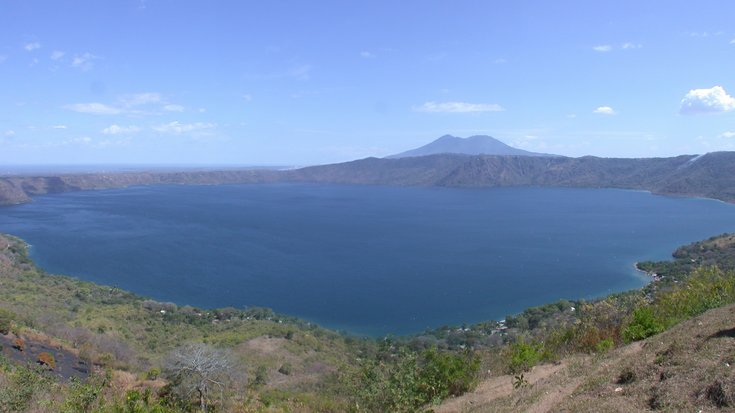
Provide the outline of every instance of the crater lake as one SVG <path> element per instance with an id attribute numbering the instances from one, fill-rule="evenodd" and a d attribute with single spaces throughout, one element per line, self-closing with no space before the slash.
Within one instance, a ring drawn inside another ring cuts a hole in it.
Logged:
<path id="1" fill-rule="evenodd" d="M 735 206 L 714 200 L 657 196 L 646 192 L 608 189 L 539 188 L 495 188 L 473 189 L 306 184 L 256 184 L 208 186 L 151 186 L 37 196 L 32 203 L 0 208 L 0 231 L 18 236 L 31 244 L 31 257 L 45 271 L 126 289 L 154 299 L 208 308 L 261 306 L 360 335 L 407 334 L 441 326 L 504 318 L 525 308 L 562 299 L 592 298 L 642 286 L 651 280 L 633 268 L 636 261 L 669 258 L 675 247 L 735 229 Z"/>

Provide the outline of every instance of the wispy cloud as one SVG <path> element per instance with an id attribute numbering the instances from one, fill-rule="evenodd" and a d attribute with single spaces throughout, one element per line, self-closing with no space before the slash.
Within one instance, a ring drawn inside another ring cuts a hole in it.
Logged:
<path id="1" fill-rule="evenodd" d="M 725 139 L 735 138 L 735 131 L 727 131 L 719 135 L 720 138 L 727 138 Z"/>
<path id="2" fill-rule="evenodd" d="M 367 59 L 373 59 L 377 57 L 374 53 L 367 51 L 361 51 L 360 53 L 360 57 Z"/>
<path id="3" fill-rule="evenodd" d="M 113 135 L 132 134 L 140 132 L 140 128 L 136 126 L 121 126 L 114 124 L 108 127 L 103 129 L 101 132 L 106 135 Z"/>
<path id="4" fill-rule="evenodd" d="M 163 99 L 159 93 L 149 92 L 143 93 L 127 94 L 119 97 L 119 101 L 121 105 L 128 108 L 137 106 L 160 103 Z"/>
<path id="5" fill-rule="evenodd" d="M 119 114 L 123 112 L 123 110 L 118 108 L 103 104 L 103 103 L 94 102 L 92 103 L 84 103 L 72 104 L 63 106 L 63 108 L 77 112 L 82 113 L 86 113 L 100 115 L 112 115 Z"/>
<path id="6" fill-rule="evenodd" d="M 735 44 L 735 39 L 733 39 L 728 43 L 732 44 Z"/>
<path id="7" fill-rule="evenodd" d="M 3 136 L 8 137 L 12 137 L 16 135 L 16 132 L 13 130 L 7 130 L 3 132 Z"/>
<path id="8" fill-rule="evenodd" d="M 203 131 L 208 130 L 215 129 L 218 125 L 211 123 L 196 122 L 194 123 L 181 123 L 177 121 L 173 121 L 168 123 L 153 127 L 154 130 L 161 133 L 172 134 L 178 135 L 193 132 Z"/>
<path id="9" fill-rule="evenodd" d="M 461 102 L 435 102 L 431 101 L 425 103 L 420 106 L 412 108 L 418 112 L 441 113 L 460 113 L 483 112 L 497 112 L 506 110 L 503 107 L 497 104 L 484 104 Z"/>
<path id="10" fill-rule="evenodd" d="M 186 110 L 183 106 L 175 104 L 167 104 L 163 106 L 163 109 L 168 112 L 183 112 Z"/>
<path id="11" fill-rule="evenodd" d="M 88 137 L 84 136 L 86 137 L 77 137 L 66 140 L 62 142 L 62 144 L 69 145 L 84 145 L 89 144 L 93 142 L 92 138 Z"/>
<path id="12" fill-rule="evenodd" d="M 686 32 L 689 37 L 705 38 L 724 35 L 724 31 L 711 32 L 705 31 L 697 32 L 695 31 Z"/>
<path id="13" fill-rule="evenodd" d="M 50 55 L 50 59 L 54 61 L 57 61 L 61 59 L 66 53 L 62 51 L 56 50 L 54 50 Z"/>
<path id="14" fill-rule="evenodd" d="M 616 114 L 615 110 L 612 107 L 608 106 L 600 106 L 593 111 L 593 113 L 607 115 L 614 115 Z"/>
<path id="15" fill-rule="evenodd" d="M 244 101 L 248 102 L 252 101 L 253 97 L 251 94 L 243 94 L 242 97 Z"/>
<path id="16" fill-rule="evenodd" d="M 63 125 L 59 124 L 61 125 L 53 125 L 52 124 L 51 129 L 62 130 L 67 129 L 68 127 L 67 125 Z"/>
<path id="17" fill-rule="evenodd" d="M 184 112 L 186 107 L 176 104 L 170 102 L 159 93 L 153 92 L 139 93 L 127 94 L 119 96 L 113 104 L 107 104 L 98 102 L 71 104 L 63 106 L 66 109 L 73 110 L 77 112 L 104 115 L 126 114 L 132 116 L 137 116 L 160 115 L 165 112 Z"/>
<path id="18" fill-rule="evenodd" d="M 631 50 L 640 49 L 644 46 L 640 43 L 626 42 L 619 45 L 615 45 L 609 44 L 599 45 L 592 47 L 594 51 L 602 53 L 610 52 L 616 50 Z"/>
<path id="19" fill-rule="evenodd" d="M 507 59 L 503 58 L 498 58 L 493 61 L 496 64 L 504 64 L 508 62 Z"/>
<path id="20" fill-rule="evenodd" d="M 7 55 L 0 55 L 0 63 L 4 62 L 7 58 Z"/>
<path id="21" fill-rule="evenodd" d="M 693 89 L 688 92 L 682 100 L 680 106 L 680 113 L 686 115 L 690 115 L 727 112 L 735 110 L 735 98 L 727 94 L 724 88 L 720 86 L 715 86 L 708 89 Z"/>
<path id="22" fill-rule="evenodd" d="M 636 43 L 632 43 L 628 42 L 621 45 L 621 48 L 624 49 L 639 49 L 643 47 L 642 44 Z"/>
<path id="23" fill-rule="evenodd" d="M 23 48 L 27 51 L 30 52 L 41 48 L 41 44 L 38 42 L 32 42 L 24 44 Z"/>
<path id="24" fill-rule="evenodd" d="M 79 69 L 85 71 L 91 70 L 94 66 L 94 60 L 98 59 L 98 57 L 90 53 L 85 53 L 80 55 L 76 55 L 72 60 L 71 67 Z"/>

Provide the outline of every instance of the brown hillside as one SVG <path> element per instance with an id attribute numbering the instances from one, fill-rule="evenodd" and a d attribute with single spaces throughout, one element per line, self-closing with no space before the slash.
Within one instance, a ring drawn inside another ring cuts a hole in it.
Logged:
<path id="1" fill-rule="evenodd" d="M 531 385 L 517 390 L 512 389 L 512 376 L 493 377 L 481 383 L 474 392 L 448 401 L 433 410 L 438 413 L 465 412 L 729 412 L 735 411 L 735 305 L 709 311 L 700 316 L 682 323 L 666 332 L 616 350 L 602 357 L 577 356 L 564 360 L 560 366 L 538 366 L 525 376 Z"/>

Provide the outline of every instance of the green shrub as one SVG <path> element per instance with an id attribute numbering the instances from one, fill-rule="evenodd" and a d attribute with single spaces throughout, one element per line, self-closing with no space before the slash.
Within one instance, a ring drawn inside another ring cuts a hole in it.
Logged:
<path id="1" fill-rule="evenodd" d="M 450 396 L 458 396 L 470 390 L 476 385 L 480 364 L 480 360 L 478 356 L 468 351 L 458 354 L 439 352 L 435 349 L 430 349 L 423 352 L 421 356 L 423 361 L 419 373 L 420 391 L 425 394 L 427 399 L 433 402 L 438 402 Z"/>
<path id="2" fill-rule="evenodd" d="M 735 275 L 731 272 L 726 273 L 716 268 L 712 267 L 695 270 L 685 282 L 656 296 L 653 304 L 640 307 L 634 310 L 632 318 L 623 330 L 623 337 L 627 342 L 641 340 L 658 333 L 682 321 L 698 315 L 710 309 L 720 307 L 735 302 Z"/>
<path id="3" fill-rule="evenodd" d="M 436 403 L 452 395 L 459 395 L 471 389 L 476 383 L 480 365 L 479 357 L 470 351 L 462 353 L 442 352 L 432 348 L 419 354 L 403 349 L 397 352 L 387 354 L 362 361 L 362 367 L 346 376 L 345 381 L 349 382 L 350 392 L 354 395 L 356 411 L 379 412 L 412 412 L 429 403 Z"/>
<path id="4" fill-rule="evenodd" d="M 146 374 L 145 378 L 148 380 L 155 380 L 159 378 L 161 374 L 161 369 L 156 367 L 154 367 L 149 370 Z"/>
<path id="5" fill-rule="evenodd" d="M 653 308 L 649 306 L 645 306 L 634 310 L 631 322 L 623 329 L 623 337 L 626 342 L 638 341 L 662 332 L 665 330 L 665 326 L 654 314 Z"/>
<path id="6" fill-rule="evenodd" d="M 601 354 L 602 354 L 606 353 L 612 349 L 613 349 L 615 343 L 614 342 L 611 338 L 607 338 L 607 339 L 602 340 L 596 344 L 596 353 Z"/>
<path id="7" fill-rule="evenodd" d="M 23 412 L 28 410 L 32 401 L 34 396 L 39 390 L 46 389 L 50 386 L 50 379 L 41 374 L 37 371 L 26 367 L 16 367 L 10 373 L 5 376 L 5 381 L 0 388 L 0 413 L 19 412 Z"/>
<path id="8" fill-rule="evenodd" d="M 710 309 L 720 307 L 727 304 L 735 302 L 735 275 L 731 272 L 726 273 L 716 268 L 712 267 L 695 270 L 685 283 L 657 297 L 655 305 L 656 311 L 665 322 L 667 328 L 679 322 L 700 314 Z"/>
<path id="9" fill-rule="evenodd" d="M 543 343 L 527 343 L 522 339 L 512 344 L 507 348 L 508 358 L 508 370 L 510 374 L 515 374 L 530 370 L 534 366 L 544 359 L 548 359 L 550 355 L 545 349 Z"/>

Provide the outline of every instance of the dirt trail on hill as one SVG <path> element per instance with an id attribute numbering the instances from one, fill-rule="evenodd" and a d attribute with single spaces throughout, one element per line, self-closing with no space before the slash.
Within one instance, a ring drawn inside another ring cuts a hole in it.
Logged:
<path id="1" fill-rule="evenodd" d="M 588 357 L 574 359 L 570 358 L 559 364 L 547 364 L 534 367 L 530 372 L 525 373 L 524 377 L 531 385 L 528 389 L 531 393 L 523 394 L 513 389 L 514 375 L 506 375 L 495 377 L 482 381 L 474 391 L 456 398 L 448 400 L 433 410 L 437 413 L 450 413 L 512 411 L 532 413 L 543 413 L 559 411 L 558 407 L 584 383 L 586 376 L 575 373 L 575 368 L 571 366 L 572 360 L 578 360 L 574 363 L 582 363 L 590 376 L 610 368 L 611 360 L 600 362 Z M 619 350 L 618 358 L 625 359 L 640 353 L 643 347 L 642 342 L 636 342 Z M 537 395 L 529 399 L 530 394 Z"/>
<path id="2" fill-rule="evenodd" d="M 480 383 L 475 391 L 447 401 L 433 410 L 436 413 L 458 413 L 467 411 L 472 408 L 477 406 L 486 405 L 492 401 L 512 394 L 513 390 L 513 375 L 505 375 L 491 378 Z M 524 378 L 532 385 L 540 381 L 553 375 L 566 367 L 565 363 L 558 364 L 548 364 L 536 366 L 529 372 L 524 374 Z"/>

